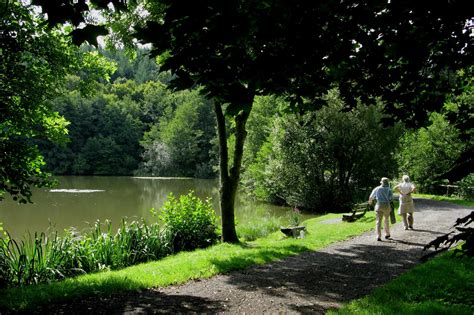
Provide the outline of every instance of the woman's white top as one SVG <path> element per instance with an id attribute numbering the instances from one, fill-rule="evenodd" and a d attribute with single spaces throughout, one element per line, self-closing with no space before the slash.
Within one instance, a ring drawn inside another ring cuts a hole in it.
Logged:
<path id="1" fill-rule="evenodd" d="M 400 192 L 399 200 L 399 202 L 400 200 L 398 213 L 401 214 L 406 213 L 410 213 L 415 211 L 414 206 L 413 199 L 410 193 L 414 190 L 415 186 L 412 183 L 408 182 L 404 182 L 397 185 L 397 187 Z"/>
<path id="2" fill-rule="evenodd" d="M 412 183 L 408 182 L 403 182 L 398 185 L 398 189 L 401 193 L 405 195 L 411 193 L 415 187 Z"/>

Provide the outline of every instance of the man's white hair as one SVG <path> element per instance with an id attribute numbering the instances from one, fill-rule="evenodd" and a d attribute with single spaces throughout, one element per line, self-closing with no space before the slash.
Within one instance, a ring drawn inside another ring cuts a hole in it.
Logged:
<path id="1" fill-rule="evenodd" d="M 403 175 L 402 180 L 405 182 L 409 182 L 410 180 L 409 176 L 407 175 Z"/>

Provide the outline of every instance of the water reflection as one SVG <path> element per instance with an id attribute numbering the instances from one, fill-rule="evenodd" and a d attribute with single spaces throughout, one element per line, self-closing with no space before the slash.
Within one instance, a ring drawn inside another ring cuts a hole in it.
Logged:
<path id="1" fill-rule="evenodd" d="M 33 195 L 33 204 L 19 205 L 8 198 L 0 203 L 0 222 L 3 222 L 4 229 L 10 232 L 14 238 L 22 236 L 27 232 L 44 231 L 51 225 L 60 231 L 70 227 L 75 227 L 80 230 L 85 228 L 97 220 L 105 221 L 107 219 L 112 221 L 114 227 L 117 227 L 123 217 L 134 219 L 142 217 L 149 221 L 154 219 L 150 212 L 151 207 L 159 211 L 170 192 L 177 196 L 193 191 L 201 198 L 211 198 L 214 209 L 219 215 L 218 190 L 218 180 L 212 180 L 181 178 L 112 177 L 100 177 L 68 176 L 66 177 L 58 177 L 59 185 L 53 189 L 35 189 Z M 243 222 L 256 212 L 280 216 L 287 215 L 288 208 L 261 203 L 256 203 L 243 196 L 236 203 L 236 214 L 238 222 Z"/>

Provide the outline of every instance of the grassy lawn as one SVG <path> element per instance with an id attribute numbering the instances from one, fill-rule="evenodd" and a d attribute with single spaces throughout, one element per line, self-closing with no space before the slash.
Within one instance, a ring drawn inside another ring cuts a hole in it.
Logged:
<path id="1" fill-rule="evenodd" d="M 157 261 L 133 266 L 117 271 L 108 271 L 76 277 L 59 282 L 16 288 L 0 291 L 0 309 L 17 310 L 25 310 L 32 309 L 37 305 L 60 302 L 64 302 L 71 299 L 89 295 L 107 295 L 112 293 L 137 290 L 154 287 L 162 287 L 174 284 L 183 283 L 191 279 L 206 278 L 222 273 L 245 268 L 257 264 L 262 264 L 277 260 L 306 251 L 321 249 L 332 243 L 357 235 L 370 230 L 374 227 L 374 212 L 369 212 L 360 220 L 353 223 L 342 222 L 335 224 L 328 224 L 323 221 L 341 218 L 341 214 L 329 214 L 306 221 L 307 232 L 304 239 L 295 239 L 285 238 L 281 232 L 277 232 L 267 237 L 251 242 L 239 244 L 219 244 L 206 249 L 198 250 L 191 252 L 185 252 Z"/>
<path id="2" fill-rule="evenodd" d="M 474 314 L 474 258 L 457 258 L 448 253 L 442 256 L 431 260 L 414 268 L 385 285 L 376 289 L 373 293 L 361 299 L 353 301 L 337 311 L 332 311 L 327 314 L 384 314 L 457 314 Z"/>

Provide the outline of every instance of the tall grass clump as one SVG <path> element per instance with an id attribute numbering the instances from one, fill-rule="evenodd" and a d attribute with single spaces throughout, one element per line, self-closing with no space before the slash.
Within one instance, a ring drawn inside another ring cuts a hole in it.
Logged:
<path id="1" fill-rule="evenodd" d="M 155 223 L 148 225 L 143 219 L 139 221 L 134 221 L 128 225 L 124 219 L 115 237 L 117 245 L 116 255 L 114 256 L 115 268 L 120 268 L 156 259 L 160 257 L 164 257 L 170 254 L 171 250 L 167 243 L 164 239 L 163 234 L 159 225 Z"/>
<path id="2" fill-rule="evenodd" d="M 253 241 L 259 238 L 265 237 L 278 230 L 279 230 L 281 223 L 281 219 L 269 214 L 263 209 L 259 208 L 251 215 L 247 216 L 244 225 L 238 222 L 236 228 L 239 239 L 243 239 L 245 241 Z"/>
<path id="3" fill-rule="evenodd" d="M 195 196 L 193 192 L 188 193 L 190 194 L 180 196 L 178 200 L 171 193 L 161 210 L 159 217 L 163 224 L 163 232 L 167 241 L 171 246 L 173 252 L 203 248 L 214 244 L 218 242 L 219 238 L 217 231 L 217 218 L 211 204 L 211 201 L 208 199 L 204 201 Z"/>
<path id="4" fill-rule="evenodd" d="M 179 251 L 206 247 L 218 242 L 217 223 L 216 217 L 209 200 L 205 202 L 197 198 L 192 192 L 177 199 L 171 195 L 165 204 L 159 217 L 163 223 L 154 222 L 150 224 L 143 220 L 128 222 L 124 219 L 116 232 L 112 231 L 112 224 L 108 220 L 103 223 L 99 221 L 95 222 L 86 233 L 82 234 L 74 229 L 66 230 L 64 236 L 60 237 L 57 232 L 53 232 L 29 234 L 22 240 L 18 241 L 11 238 L 7 233 L 3 233 L 0 229 L 0 288 L 27 285 L 55 281 L 85 273 L 89 273 L 104 270 L 114 270 L 141 263 L 159 259 Z"/>
<path id="5" fill-rule="evenodd" d="M 69 257 L 68 255 L 72 250 L 74 246 L 69 240 L 58 237 L 57 233 L 53 233 L 49 235 L 45 233 L 36 233 L 32 235 L 29 233 L 24 240 L 18 241 L 14 240 L 8 235 L 0 238 L 0 254 L 2 281 L 3 286 L 15 285 L 19 286 L 39 283 L 62 279 L 66 277 L 76 275 L 83 271 L 68 265 Z"/>

